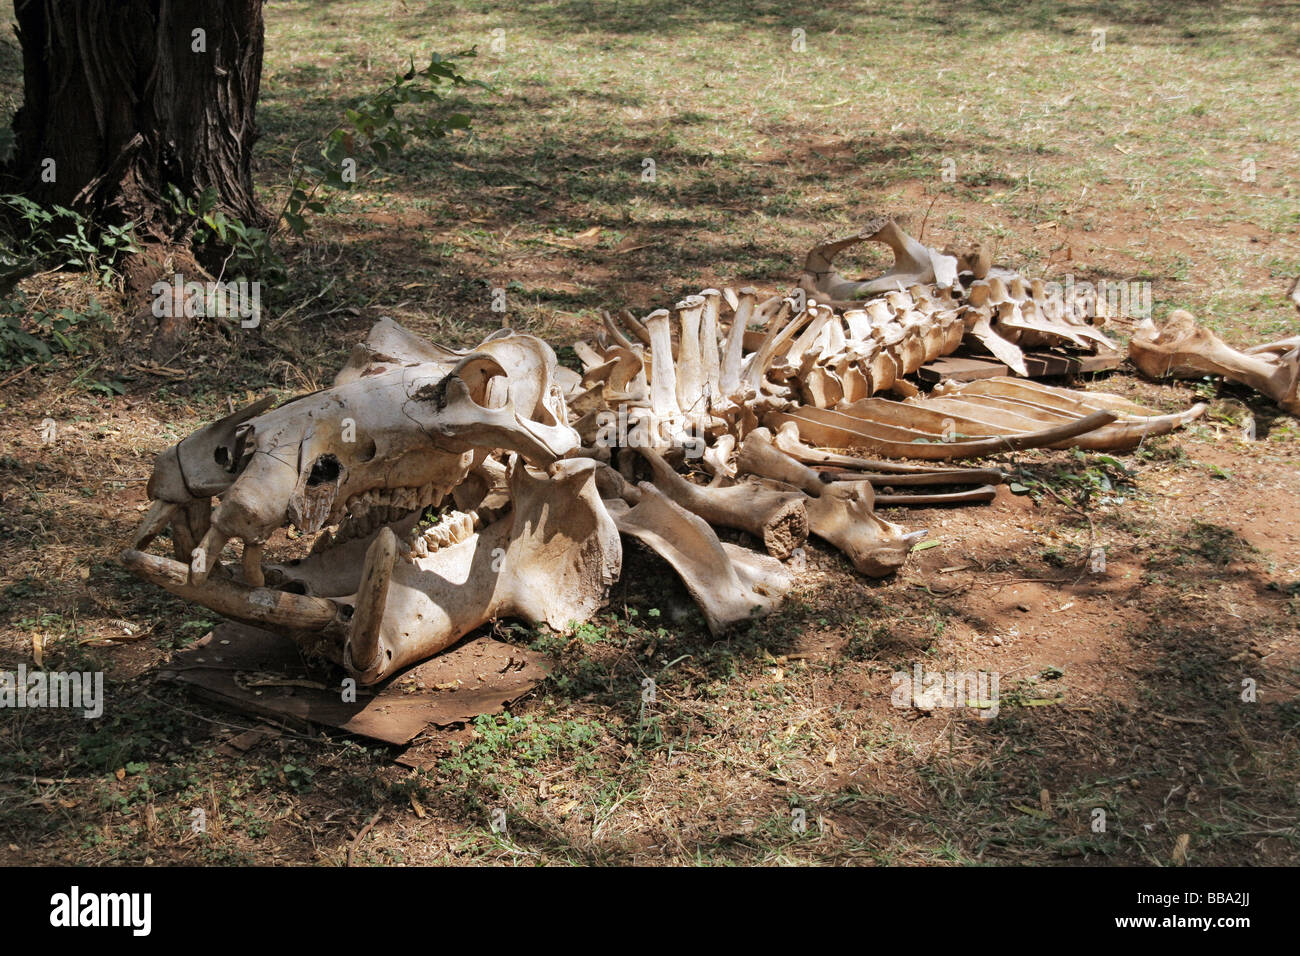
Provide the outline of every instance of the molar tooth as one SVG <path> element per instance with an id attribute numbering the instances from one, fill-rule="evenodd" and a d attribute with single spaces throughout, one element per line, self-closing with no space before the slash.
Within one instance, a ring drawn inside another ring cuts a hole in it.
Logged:
<path id="1" fill-rule="evenodd" d="M 375 510 L 370 510 L 359 516 L 354 516 L 353 530 L 349 537 L 354 538 L 364 537 L 374 530 L 381 522 L 379 513 Z"/>
<path id="2" fill-rule="evenodd" d="M 446 524 L 446 534 L 448 541 L 448 545 L 456 544 L 463 540 L 459 522 L 453 518 Z"/>
<path id="3" fill-rule="evenodd" d="M 429 553 L 429 548 L 424 536 L 416 536 L 413 546 L 413 552 L 417 558 L 421 558 L 426 557 Z"/>
<path id="4" fill-rule="evenodd" d="M 319 554 L 329 549 L 335 542 L 338 536 L 337 528 L 333 535 L 328 527 L 322 530 L 311 548 L 311 554 Z"/>

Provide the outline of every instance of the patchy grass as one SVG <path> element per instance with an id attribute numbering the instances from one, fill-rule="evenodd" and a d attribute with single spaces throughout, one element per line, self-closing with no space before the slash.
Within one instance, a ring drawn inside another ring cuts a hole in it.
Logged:
<path id="1" fill-rule="evenodd" d="M 0 401 L 0 664 L 107 670 L 107 711 L 98 721 L 50 711 L 7 713 L 0 723 L 0 861 L 343 864 L 360 828 L 379 814 L 354 863 L 1168 863 L 1178 834 L 1191 834 L 1191 863 L 1295 863 L 1298 762 L 1296 423 L 1242 390 L 1209 384 L 1153 385 L 1120 373 L 1096 384 L 1166 410 L 1211 398 L 1215 414 L 1192 429 L 1109 463 L 1096 456 L 1029 452 L 1010 462 L 1048 491 L 973 509 L 890 514 L 941 542 L 887 582 L 860 580 L 839 556 L 812 546 L 806 588 L 779 614 L 721 641 L 711 638 L 678 581 L 635 546 L 609 612 L 571 637 L 506 627 L 500 636 L 555 654 L 556 676 L 508 713 L 417 742 L 422 771 L 395 766 L 392 752 L 341 736 L 281 730 L 238 757 L 216 749 L 251 721 L 215 711 L 155 680 L 157 666 L 212 627 L 210 614 L 135 582 L 112 562 L 144 508 L 143 485 L 157 451 L 254 394 L 293 394 L 326 384 L 369 324 L 385 313 L 441 343 L 466 346 L 500 324 L 489 293 L 506 289 L 512 323 L 562 346 L 593 328 L 600 307 L 658 307 L 709 284 L 784 286 L 812 244 L 881 212 L 900 213 L 930 244 L 994 241 L 999 259 L 1041 276 L 1151 281 L 1156 317 L 1185 306 L 1236 345 L 1291 331 L 1285 278 L 1300 271 L 1295 60 L 1300 29 L 1287 6 L 1252 4 L 823 4 L 814 9 L 727 0 L 693 11 L 669 3 L 562 0 L 512 6 L 402 2 L 279 3 L 269 6 L 257 177 L 268 206 L 279 207 L 294 147 L 318 142 L 347 105 L 384 84 L 411 54 L 479 45 L 469 70 L 495 88 L 466 95 L 476 128 L 369 169 L 303 241 L 284 241 L 294 280 L 269 299 L 262 329 L 205 332 L 161 369 L 128 358 L 136 342 L 107 341 L 92 363 L 19 377 Z M 891 673 L 978 668 L 1002 674 L 1000 713 L 891 707 Z M 0 109 L 16 106 L 15 43 L 1 39 Z M 45 277 L 36 294 L 70 296 L 67 277 Z M 1086 573 L 1095 547 L 1106 551 L 1106 573 Z M 868 249 L 854 261 L 867 271 L 883 261 Z M 1260 441 L 1238 440 L 1249 415 Z"/>

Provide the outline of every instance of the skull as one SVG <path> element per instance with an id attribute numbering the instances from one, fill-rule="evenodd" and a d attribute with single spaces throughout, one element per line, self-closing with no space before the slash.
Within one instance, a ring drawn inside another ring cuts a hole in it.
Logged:
<path id="1" fill-rule="evenodd" d="M 122 560 L 143 577 L 224 613 L 283 631 L 349 668 L 364 682 L 374 682 L 445 647 L 497 615 L 516 614 L 562 627 L 595 613 L 622 560 L 617 531 L 594 490 L 593 462 L 559 460 L 579 449 L 579 435 L 569 427 L 552 349 L 535 337 L 502 330 L 468 353 L 434 350 L 390 322 L 379 324 L 333 386 L 270 409 L 262 402 L 196 432 L 159 456 L 147 490 L 156 503 Z M 267 539 L 284 526 L 319 536 L 309 557 L 262 567 Z M 144 553 L 143 547 L 170 522 L 179 562 Z M 243 542 L 242 570 L 237 577 L 221 563 L 221 553 L 234 538 Z M 439 506 L 440 518 L 424 530 L 419 523 L 432 506 Z M 548 583 L 532 579 L 539 561 L 552 573 Z"/>

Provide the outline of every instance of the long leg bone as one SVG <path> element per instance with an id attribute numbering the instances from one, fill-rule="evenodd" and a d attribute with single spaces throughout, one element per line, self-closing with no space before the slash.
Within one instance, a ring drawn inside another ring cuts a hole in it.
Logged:
<path id="1" fill-rule="evenodd" d="M 695 485 L 676 473 L 660 455 L 647 448 L 637 448 L 653 469 L 655 486 L 674 502 L 713 524 L 745 531 L 763 542 L 769 554 L 780 559 L 786 558 L 806 540 L 809 528 L 807 516 L 800 496 L 747 485 L 738 485 L 727 488 Z"/>
<path id="2" fill-rule="evenodd" d="M 738 465 L 741 471 L 787 483 L 802 490 L 808 498 L 805 503 L 811 531 L 842 550 L 860 572 L 873 576 L 882 576 L 893 572 L 903 563 L 914 542 L 924 535 L 924 531 L 908 533 L 899 526 L 879 518 L 874 513 L 874 491 L 869 481 L 827 483 L 817 474 L 778 449 L 766 429 L 757 429 L 749 434 L 742 445 Z"/>

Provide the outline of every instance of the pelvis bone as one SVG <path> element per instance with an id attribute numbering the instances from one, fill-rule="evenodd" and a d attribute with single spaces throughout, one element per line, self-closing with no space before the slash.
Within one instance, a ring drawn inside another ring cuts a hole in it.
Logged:
<path id="1" fill-rule="evenodd" d="M 1170 314 L 1163 328 L 1158 328 L 1148 320 L 1139 326 L 1129 343 L 1129 357 L 1145 375 L 1158 379 L 1166 377 L 1192 378 L 1210 374 L 1216 374 L 1259 391 L 1292 415 L 1300 416 L 1300 335 L 1239 351 L 1228 346 L 1212 333 L 1196 324 L 1194 317 L 1183 309 Z M 1292 294 L 1300 288 L 1298 279 Z"/>

